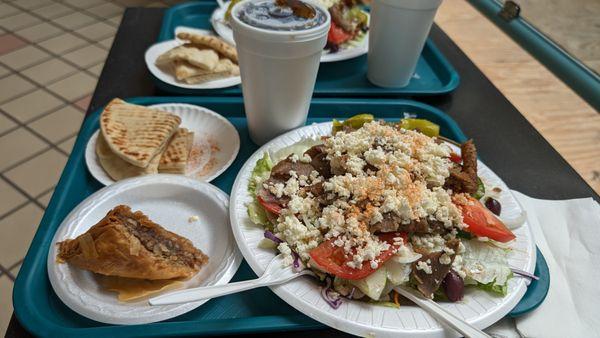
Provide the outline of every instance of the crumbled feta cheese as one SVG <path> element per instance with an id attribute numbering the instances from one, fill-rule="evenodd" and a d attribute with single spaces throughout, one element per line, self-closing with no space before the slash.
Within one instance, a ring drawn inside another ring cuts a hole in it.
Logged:
<path id="1" fill-rule="evenodd" d="M 279 244 L 277 248 L 279 251 L 283 256 L 283 264 L 284 266 L 288 266 L 292 264 L 293 262 L 292 252 L 287 243 L 283 242 Z"/>
<path id="2" fill-rule="evenodd" d="M 452 263 L 452 259 L 446 252 L 439 257 L 439 261 L 441 264 L 448 265 Z"/>
<path id="3" fill-rule="evenodd" d="M 195 215 L 192 215 L 194 216 L 190 216 L 188 219 L 188 222 L 191 223 L 195 222 L 199 220 L 199 216 Z"/>
<path id="4" fill-rule="evenodd" d="M 278 182 L 268 185 L 267 184 L 267 189 L 274 195 L 278 198 L 281 198 L 283 194 L 285 186 L 283 183 Z"/>
<path id="5" fill-rule="evenodd" d="M 323 149 L 327 158 L 336 167 L 336 174 L 326 179 L 314 169 L 308 176 L 289 171 L 290 178 L 285 182 L 268 183 L 262 186 L 278 198 L 286 196 L 286 204 L 275 224 L 274 232 L 288 244 L 288 248 L 298 253 L 303 260 L 308 260 L 308 252 L 330 238 L 334 245 L 343 249 L 349 259 L 346 264 L 353 268 L 361 268 L 364 262 L 374 268 L 380 266 L 377 257 L 384 251 L 390 249 L 390 244 L 371 234 L 370 227 L 384 220 L 386 214 L 393 213 L 403 225 L 418 221 L 441 222 L 447 229 L 451 237 L 445 238 L 438 235 L 413 236 L 411 240 L 414 246 L 429 252 L 445 250 L 439 260 L 450 264 L 453 253 L 451 249 L 445 247 L 445 241 L 456 236 L 456 230 L 463 227 L 462 214 L 451 197 L 452 192 L 442 188 L 453 164 L 449 160 L 450 149 L 447 145 L 436 143 L 434 139 L 415 131 L 397 129 L 393 126 L 380 122 L 371 122 L 354 131 L 340 131 L 333 136 L 323 139 Z M 399 238 L 394 240 L 394 255 L 410 254 L 411 262 L 419 259 L 409 246 L 412 245 Z M 308 155 L 294 154 L 289 157 L 292 162 L 310 163 L 313 159 Z M 311 186 L 321 182 L 325 193 L 316 198 Z M 417 263 L 418 269 L 431 273 L 430 261 Z"/>
<path id="6" fill-rule="evenodd" d="M 442 251 L 445 247 L 445 242 L 444 238 L 439 235 L 423 235 L 419 236 L 412 236 L 411 240 L 414 246 L 429 253 Z"/>
<path id="7" fill-rule="evenodd" d="M 458 273 L 463 279 L 466 277 L 466 272 L 464 271 L 463 264 L 463 260 L 462 255 L 456 255 L 453 262 L 452 263 L 452 269 Z"/>
<path id="8" fill-rule="evenodd" d="M 297 178 L 293 177 L 290 177 L 286 183 L 285 186 L 282 191 L 284 195 L 288 196 L 292 196 L 297 193 L 300 187 L 299 183 Z"/>
<path id="9" fill-rule="evenodd" d="M 417 262 L 416 269 L 424 272 L 427 274 L 432 274 L 432 269 L 430 265 L 431 264 L 431 260 L 429 259 L 426 261 L 421 261 Z"/>
<path id="10" fill-rule="evenodd" d="M 363 169 L 363 168 L 366 164 L 366 162 L 361 158 L 357 156 L 350 156 L 346 162 L 345 164 L 348 171 L 349 172 L 354 175 L 358 176 L 364 174 Z"/>

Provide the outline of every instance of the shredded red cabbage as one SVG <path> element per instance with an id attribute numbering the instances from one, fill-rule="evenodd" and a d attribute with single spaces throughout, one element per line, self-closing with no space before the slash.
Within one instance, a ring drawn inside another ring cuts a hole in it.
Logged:
<path id="1" fill-rule="evenodd" d="M 330 276 L 326 277 L 326 284 L 325 286 L 321 288 L 321 295 L 323 298 L 327 303 L 329 305 L 334 309 L 338 309 L 341 305 L 342 303 L 342 299 L 337 292 L 334 291 L 331 286 L 332 286 L 332 280 Z"/>
<path id="2" fill-rule="evenodd" d="M 283 241 L 270 231 L 269 230 L 265 230 L 264 235 L 265 238 L 269 239 L 278 244 L 282 243 Z"/>
<path id="3" fill-rule="evenodd" d="M 522 276 L 530 278 L 535 280 L 539 280 L 539 277 L 527 272 L 526 271 L 515 268 L 511 268 L 511 271 L 516 274 Z"/>
<path id="4" fill-rule="evenodd" d="M 302 270 L 304 270 L 303 269 L 300 263 L 300 258 L 298 254 L 294 251 L 292 249 L 293 263 L 293 268 L 294 272 L 298 272 Z"/>

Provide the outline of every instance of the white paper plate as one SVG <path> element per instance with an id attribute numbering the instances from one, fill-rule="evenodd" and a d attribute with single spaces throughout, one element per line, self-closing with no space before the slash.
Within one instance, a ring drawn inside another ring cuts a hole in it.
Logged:
<path id="1" fill-rule="evenodd" d="M 351 46 L 341 49 L 335 53 L 331 53 L 324 51 L 321 58 L 321 63 L 341 61 L 351 59 L 362 55 L 368 53 L 368 43 L 369 33 L 367 32 L 361 42 L 355 46 Z M 232 28 L 227 24 L 224 18 L 225 12 L 230 2 L 226 2 L 223 8 L 217 7 L 213 13 L 210 20 L 214 30 L 223 39 L 233 45 L 235 45 Z M 183 29 L 187 29 L 187 27 Z"/>
<path id="2" fill-rule="evenodd" d="M 188 89 L 213 89 L 231 87 L 241 83 L 241 76 L 234 76 L 226 78 L 218 79 L 197 84 L 189 84 L 177 81 L 172 74 L 164 71 L 155 65 L 155 62 L 158 57 L 169 50 L 183 44 L 182 41 L 176 39 L 174 40 L 169 40 L 157 43 L 148 48 L 145 54 L 145 61 L 148 68 L 151 73 L 160 80 L 170 85 Z M 182 30 L 188 31 L 193 30 L 195 33 L 212 35 L 212 32 L 205 30 L 186 28 Z"/>
<path id="3" fill-rule="evenodd" d="M 194 143 L 191 154 L 192 157 L 188 164 L 186 176 L 203 181 L 210 182 L 228 168 L 237 156 L 240 145 L 239 135 L 236 129 L 227 119 L 215 112 L 206 108 L 188 104 L 169 103 L 149 106 L 149 107 L 169 112 L 179 116 L 182 121 L 180 126 L 188 129 L 194 132 Z M 106 186 L 116 182 L 103 170 L 95 151 L 99 129 L 92 136 L 88 142 L 85 155 L 87 167 L 91 174 L 100 182 Z"/>
<path id="4" fill-rule="evenodd" d="M 335 311 L 321 298 L 319 285 L 312 279 L 305 276 L 284 285 L 270 288 L 283 300 L 306 315 L 336 329 L 360 336 L 389 337 L 438 337 L 446 335 L 456 336 L 456 333 L 444 328 L 433 318 L 416 306 L 404 305 L 398 309 L 379 306 L 357 301 L 346 301 Z M 246 205 L 252 200 L 247 190 L 248 181 L 257 160 L 261 158 L 265 151 L 273 152 L 296 143 L 303 139 L 331 135 L 331 123 L 322 123 L 303 127 L 287 133 L 273 140 L 262 147 L 249 158 L 238 174 L 231 193 L 230 216 L 233 232 L 239 247 L 246 260 L 257 275 L 261 275 L 266 266 L 275 255 L 274 250 L 260 249 L 257 244 L 263 237 L 263 229 L 252 224 L 247 214 Z M 482 290 L 467 287 L 464 301 L 456 303 L 439 303 L 447 310 L 480 328 L 484 328 L 503 318 L 518 302 L 526 291 L 525 281 L 521 278 L 512 278 L 508 285 L 508 293 L 506 297 L 496 297 Z M 532 273 L 535 266 L 535 250 L 529 226 L 525 224 L 514 231 L 517 238 L 508 259 L 509 265 Z M 520 207 L 502 180 L 483 164 L 479 162 L 479 174 L 488 185 L 500 187 L 503 192 L 500 201 L 502 205 L 502 216 L 521 213 Z"/>
<path id="5" fill-rule="evenodd" d="M 185 282 L 185 287 L 227 284 L 240 266 L 242 258 L 236 246 L 228 221 L 228 196 L 217 188 L 209 184 L 181 176 L 163 174 L 127 179 L 100 190 L 87 198 L 81 203 L 63 220 L 51 243 L 47 263 L 48 275 L 55 292 L 64 303 L 75 312 L 96 321 L 113 324 L 141 324 L 165 320 L 190 311 L 206 302 L 202 301 L 186 304 L 159 306 L 149 306 L 146 300 L 124 303 L 117 300 L 116 293 L 101 289 L 91 272 L 72 267 L 67 264 L 56 264 L 57 242 L 74 238 L 83 233 L 105 216 L 108 211 L 120 204 L 127 204 L 135 211 L 140 210 L 168 230 L 190 239 L 194 245 L 209 256 L 209 261 L 196 276 Z M 190 223 L 187 218 L 196 215 L 200 217 L 198 221 Z"/>

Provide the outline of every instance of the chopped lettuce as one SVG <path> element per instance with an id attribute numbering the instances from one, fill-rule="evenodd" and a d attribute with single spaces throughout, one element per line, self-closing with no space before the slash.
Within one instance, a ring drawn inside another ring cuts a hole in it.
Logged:
<path id="1" fill-rule="evenodd" d="M 252 202 L 247 205 L 247 209 L 248 215 L 250 219 L 254 224 L 261 225 L 265 227 L 269 227 L 269 221 L 266 212 L 255 197 Z"/>
<path id="2" fill-rule="evenodd" d="M 386 286 L 387 280 L 387 271 L 384 265 L 377 270 L 368 276 L 364 278 L 358 280 L 354 280 L 348 281 L 353 285 L 361 291 L 370 298 L 374 300 L 379 300 Z"/>
<path id="3" fill-rule="evenodd" d="M 315 145 L 324 143 L 318 138 L 306 138 L 292 145 L 283 148 L 273 153 L 273 161 L 278 162 L 284 159 L 290 155 L 295 154 L 299 157 L 303 156 L 304 152 Z"/>
<path id="4" fill-rule="evenodd" d="M 485 242 L 475 240 L 462 240 L 465 247 L 465 251 L 462 255 L 462 270 L 466 275 L 464 279 L 465 284 L 478 285 L 476 286 L 487 291 L 505 295 L 507 291 L 507 284 L 509 279 L 513 276 L 507 261 L 507 251 Z"/>
<path id="5" fill-rule="evenodd" d="M 390 283 L 394 286 L 400 285 L 408 282 L 410 278 L 411 268 L 411 263 L 400 263 L 393 259 L 389 259 L 384 265 L 387 271 L 387 277 Z"/>
<path id="6" fill-rule="evenodd" d="M 504 296 L 507 294 L 508 286 L 506 281 L 503 285 L 497 284 L 496 285 L 495 281 L 485 284 L 479 283 L 478 282 L 477 287 L 488 292 L 495 293 L 499 295 Z M 512 273 L 511 276 L 512 278 Z"/>
<path id="7" fill-rule="evenodd" d="M 259 242 L 258 247 L 264 249 L 277 249 L 278 244 L 270 239 L 266 238 L 264 238 Z"/>
<path id="8" fill-rule="evenodd" d="M 484 197 L 486 192 L 486 189 L 484 184 L 480 177 L 477 177 L 477 184 L 478 184 L 476 192 L 471 195 L 473 197 L 478 200 Z"/>
<path id="9" fill-rule="evenodd" d="M 248 190 L 252 195 L 256 195 L 256 187 L 258 186 L 268 178 L 270 174 L 273 164 L 269 155 L 266 151 L 262 158 L 257 161 L 250 178 L 248 186 Z"/>
<path id="10" fill-rule="evenodd" d="M 269 176 L 273 165 L 269 155 L 266 151 L 262 158 L 257 161 L 249 181 L 248 188 L 248 192 L 253 196 L 253 200 L 247 206 L 248 215 L 251 221 L 256 224 L 266 226 L 270 224 L 265 211 L 259 203 L 256 197 L 257 189 Z"/>

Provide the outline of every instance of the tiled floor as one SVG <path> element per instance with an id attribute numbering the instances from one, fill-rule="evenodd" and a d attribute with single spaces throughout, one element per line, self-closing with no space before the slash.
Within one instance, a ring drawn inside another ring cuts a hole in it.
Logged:
<path id="1" fill-rule="evenodd" d="M 1 0 L 0 5 L 0 284 L 0 334 L 4 334 L 12 311 L 11 297 L 12 285 L 27 249 L 69 154 L 116 31 L 125 7 L 130 6 L 168 6 L 178 1 L 116 0 L 112 1 L 94 0 L 21 0 L 7 1 Z"/>

